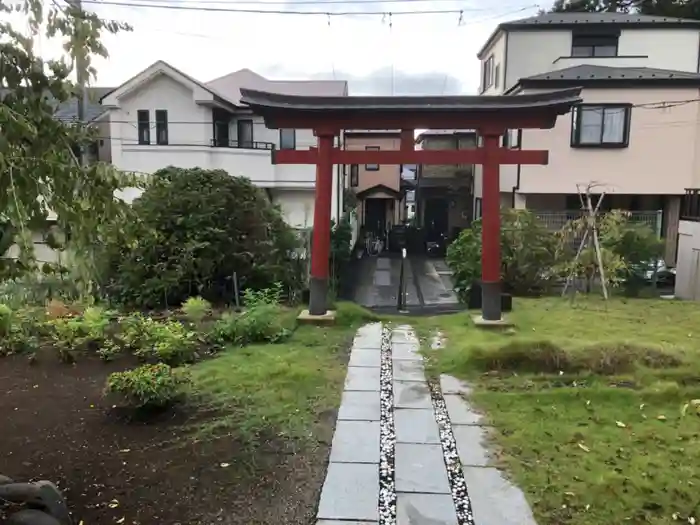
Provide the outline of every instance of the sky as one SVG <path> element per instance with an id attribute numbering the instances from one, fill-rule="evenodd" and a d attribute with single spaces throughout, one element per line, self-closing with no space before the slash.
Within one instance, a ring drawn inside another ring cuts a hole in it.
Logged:
<path id="1" fill-rule="evenodd" d="M 430 95 L 475 94 L 478 87 L 480 66 L 476 54 L 499 23 L 535 15 L 540 7 L 525 0 L 462 0 L 198 0 L 84 0 L 83 8 L 96 12 L 102 18 L 127 22 L 134 30 L 103 38 L 110 57 L 94 61 L 99 75 L 90 82 L 93 86 L 116 87 L 158 60 L 163 60 L 201 81 L 208 81 L 239 69 L 248 68 L 268 78 L 278 80 L 327 79 L 348 80 L 350 95 Z M 46 58 L 63 53 L 60 42 L 42 37 L 36 41 L 37 50 Z M 236 12 L 230 10 L 264 10 L 273 12 L 264 14 Z M 309 11 L 320 12 L 313 15 L 296 14 Z M 424 11 L 454 11 L 443 13 L 428 13 Z M 23 23 L 13 14 L 13 22 Z M 55 0 L 44 0 L 49 6 Z"/>

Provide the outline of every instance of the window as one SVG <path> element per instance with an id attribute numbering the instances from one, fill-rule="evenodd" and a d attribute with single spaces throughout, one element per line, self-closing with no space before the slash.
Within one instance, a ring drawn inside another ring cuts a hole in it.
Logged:
<path id="1" fill-rule="evenodd" d="M 280 149 L 296 149 L 296 129 L 280 129 L 279 134 L 280 145 Z"/>
<path id="2" fill-rule="evenodd" d="M 499 87 L 500 66 L 501 65 L 496 65 L 494 71 L 494 87 L 497 88 Z"/>
<path id="3" fill-rule="evenodd" d="M 350 166 L 350 186 L 353 187 L 357 187 L 359 184 L 359 166 L 355 164 L 351 165 Z"/>
<path id="4" fill-rule="evenodd" d="M 365 166 L 365 170 L 368 171 L 378 171 L 379 169 L 379 165 L 377 164 L 366 164 Z M 365 149 L 367 151 L 379 151 L 381 147 L 377 146 L 366 146 Z"/>
<path id="5" fill-rule="evenodd" d="M 168 145 L 168 115 L 167 110 L 155 110 L 156 130 L 156 143 L 159 145 Z"/>
<path id="6" fill-rule="evenodd" d="M 572 35 L 572 46 L 571 57 L 615 57 L 618 53 L 618 41 L 619 37 L 615 35 Z"/>
<path id="7" fill-rule="evenodd" d="M 150 144 L 150 114 L 149 110 L 137 110 L 138 134 L 138 143 L 141 145 L 146 145 Z"/>
<path id="8" fill-rule="evenodd" d="M 213 145 L 216 147 L 230 147 L 230 128 L 231 114 L 228 112 L 219 108 L 214 108 L 212 112 L 213 124 Z"/>
<path id="9" fill-rule="evenodd" d="M 629 143 L 629 135 L 631 111 L 631 105 L 579 105 L 573 110 L 571 147 L 615 147 L 620 148 L 627 147 Z"/>
<path id="10" fill-rule="evenodd" d="M 238 120 L 237 125 L 237 136 L 238 146 L 242 148 L 253 148 L 253 121 L 247 119 L 245 120 Z"/>
<path id="11" fill-rule="evenodd" d="M 520 149 L 520 130 L 515 129 L 511 129 L 506 131 L 502 138 L 502 147 L 506 148 L 515 149 Z"/>
<path id="12" fill-rule="evenodd" d="M 482 92 L 489 88 L 494 82 L 494 59 L 491 55 L 484 63 L 483 67 L 482 76 Z"/>

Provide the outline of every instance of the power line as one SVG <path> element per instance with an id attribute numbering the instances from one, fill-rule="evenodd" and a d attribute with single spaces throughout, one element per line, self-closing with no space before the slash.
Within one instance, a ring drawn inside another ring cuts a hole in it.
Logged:
<path id="1" fill-rule="evenodd" d="M 407 3 L 436 3 L 445 2 L 456 3 L 460 0 L 324 0 L 301 0 L 290 2 L 276 0 L 272 1 L 236 0 L 145 0 L 149 3 L 156 4 L 174 5 L 195 4 L 193 7 L 201 6 L 203 4 L 231 6 L 249 5 L 262 6 L 284 6 L 291 7 L 299 5 L 349 5 Z M 487 8 L 466 7 L 461 10 L 472 12 L 482 12 L 492 10 Z M 97 3 L 107 3 L 100 0 L 93 0 Z M 516 5 L 506 6 L 500 7 L 516 7 Z"/>
<path id="2" fill-rule="evenodd" d="M 318 11 L 303 11 L 272 9 L 246 9 L 219 7 L 179 5 L 160 3 L 151 3 L 151 4 L 131 2 L 117 2 L 109 0 L 83 0 L 83 4 L 104 5 L 133 8 L 152 9 L 181 10 L 186 11 L 230 13 L 251 14 L 299 15 L 351 16 L 368 15 L 384 15 L 391 12 L 392 16 L 403 15 L 459 14 L 465 11 L 470 11 L 468 7 L 462 8 L 408 11 L 391 11 L 387 10 L 379 11 L 346 11 L 340 12 Z M 537 7 L 536 4 L 527 8 Z"/>

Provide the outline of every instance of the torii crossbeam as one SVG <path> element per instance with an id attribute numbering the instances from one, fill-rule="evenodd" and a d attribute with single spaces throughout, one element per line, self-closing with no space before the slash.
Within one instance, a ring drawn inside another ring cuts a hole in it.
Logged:
<path id="1" fill-rule="evenodd" d="M 263 117 L 268 128 L 312 129 L 317 139 L 317 147 L 306 150 L 282 150 L 273 152 L 273 162 L 279 164 L 316 164 L 316 186 L 311 271 L 309 313 L 313 316 L 326 315 L 329 271 L 333 164 L 370 164 L 389 165 L 412 164 L 483 164 L 482 239 L 482 317 L 485 322 L 498 322 L 502 320 L 501 298 L 500 217 L 500 164 L 548 164 L 548 151 L 511 150 L 500 146 L 500 138 L 508 129 L 552 129 L 558 116 L 568 113 L 575 104 L 580 103 L 580 87 L 543 93 L 512 96 L 407 97 L 321 97 L 288 95 L 241 89 L 243 103 Z M 483 138 L 483 147 L 466 150 L 414 150 L 414 129 L 476 129 Z M 374 130 L 401 129 L 401 149 L 393 151 L 372 151 L 342 150 L 334 147 L 334 139 L 344 129 L 361 129 Z"/>

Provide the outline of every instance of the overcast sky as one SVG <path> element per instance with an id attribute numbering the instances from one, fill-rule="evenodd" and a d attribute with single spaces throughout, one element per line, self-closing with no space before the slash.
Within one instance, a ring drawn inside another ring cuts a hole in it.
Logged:
<path id="1" fill-rule="evenodd" d="M 428 94 L 471 94 L 479 87 L 479 65 L 475 54 L 499 22 L 535 15 L 539 7 L 524 0 L 503 0 L 499 2 L 484 0 L 389 0 L 383 3 L 370 0 L 258 0 L 98 0 L 113 2 L 218 9 L 263 9 L 281 12 L 320 11 L 331 15 L 263 14 L 100 4 L 95 0 L 85 0 L 84 8 L 97 12 L 101 17 L 128 22 L 135 30 L 104 39 L 111 58 L 97 61 L 98 77 L 94 85 L 115 87 L 158 60 L 163 60 L 204 82 L 242 68 L 248 68 L 271 79 L 347 79 L 351 95 Z M 50 56 L 60 52 L 59 44 L 41 39 L 38 44 L 43 55 Z M 461 13 L 401 15 L 407 11 L 461 10 Z M 369 11 L 397 14 L 343 15 L 339 13 Z"/>

